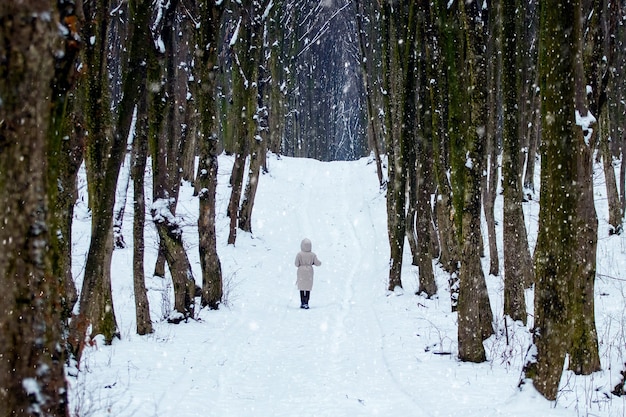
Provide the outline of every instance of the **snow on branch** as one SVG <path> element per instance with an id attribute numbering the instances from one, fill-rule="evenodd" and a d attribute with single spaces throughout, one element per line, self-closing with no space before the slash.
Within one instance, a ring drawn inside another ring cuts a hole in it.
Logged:
<path id="1" fill-rule="evenodd" d="M 241 22 L 242 20 L 240 16 L 232 37 L 229 43 L 229 47 L 233 48 L 238 39 Z"/>
<path id="2" fill-rule="evenodd" d="M 587 114 L 583 117 L 577 109 L 576 111 L 576 124 L 582 128 L 586 145 L 589 146 L 591 137 L 592 137 L 593 129 L 591 126 L 597 122 L 596 118 L 587 110 Z"/>

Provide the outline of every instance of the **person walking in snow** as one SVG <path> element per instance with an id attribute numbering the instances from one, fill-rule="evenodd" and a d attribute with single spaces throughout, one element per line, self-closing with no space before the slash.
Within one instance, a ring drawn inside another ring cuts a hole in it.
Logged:
<path id="1" fill-rule="evenodd" d="M 314 252 L 312 252 L 312 242 L 306 238 L 301 241 L 301 250 L 297 255 L 295 261 L 295 265 L 297 268 L 297 279 L 296 284 L 300 292 L 301 304 L 301 309 L 309 309 L 309 301 L 310 293 L 312 289 L 314 272 L 313 265 L 317 266 L 321 266 L 321 263 Z"/>

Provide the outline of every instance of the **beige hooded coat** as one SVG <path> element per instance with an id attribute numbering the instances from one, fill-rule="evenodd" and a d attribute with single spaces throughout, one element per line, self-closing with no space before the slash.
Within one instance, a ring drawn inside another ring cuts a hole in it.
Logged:
<path id="1" fill-rule="evenodd" d="M 304 238 L 301 243 L 301 250 L 297 255 L 295 261 L 295 265 L 297 268 L 297 278 L 296 285 L 300 291 L 311 291 L 312 289 L 314 272 L 312 265 L 321 266 L 321 262 L 317 258 L 316 254 L 311 251 L 312 247 L 311 240 Z"/>

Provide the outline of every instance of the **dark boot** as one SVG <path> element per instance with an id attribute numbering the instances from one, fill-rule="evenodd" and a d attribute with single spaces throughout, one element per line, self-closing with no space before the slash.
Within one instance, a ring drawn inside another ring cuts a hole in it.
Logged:
<path id="1" fill-rule="evenodd" d="M 304 308 L 307 309 L 309 308 L 309 305 L 310 291 L 304 291 Z"/>
<path id="2" fill-rule="evenodd" d="M 304 309 L 306 304 L 307 304 L 306 298 L 305 291 L 300 291 L 301 306 L 299 307 Z"/>

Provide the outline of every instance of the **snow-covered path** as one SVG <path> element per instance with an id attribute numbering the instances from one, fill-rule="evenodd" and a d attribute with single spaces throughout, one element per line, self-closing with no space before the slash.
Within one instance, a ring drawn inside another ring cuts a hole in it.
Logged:
<path id="1" fill-rule="evenodd" d="M 72 379 L 72 406 L 80 416 L 265 417 L 337 417 L 381 415 L 399 417 L 444 416 L 577 416 L 575 409 L 554 408 L 531 391 L 521 392 L 516 388 L 528 333 L 521 330 L 509 336 L 515 346 L 505 349 L 502 336 L 485 342 L 492 353 L 488 363 L 476 365 L 456 361 L 456 316 L 450 312 L 445 276 L 439 276 L 439 298 L 430 301 L 412 294 L 418 283 L 409 261 L 403 271 L 404 295 L 386 294 L 388 255 L 385 200 L 378 188 L 375 166 L 365 160 L 333 163 L 287 158 L 270 160 L 270 172 L 261 178 L 253 216 L 253 235 L 239 232 L 236 246 L 225 246 L 228 222 L 224 215 L 229 196 L 228 178 L 230 158 L 220 158 L 220 186 L 218 190 L 218 242 L 226 289 L 226 304 L 218 311 L 201 310 L 196 321 L 173 326 L 160 320 L 172 296 L 163 279 L 149 278 L 148 287 L 156 333 L 141 337 L 134 334 L 134 308 L 132 292 L 132 248 L 116 251 L 114 257 L 114 301 L 122 338 L 109 347 L 98 345 L 86 351 L 78 379 Z M 311 239 L 322 266 L 316 269 L 309 310 L 300 310 L 293 263 L 303 237 Z M 179 211 L 186 219 L 185 238 L 198 283 L 201 277 L 195 248 L 197 203 L 187 185 L 182 191 Z M 146 274 L 150 274 L 156 253 L 155 243 L 147 247 Z M 77 230 L 77 259 L 84 253 L 84 234 Z M 146 239 L 155 239 L 149 225 Z M 76 261 L 75 274 L 80 275 L 80 262 Z M 488 282 L 492 288 L 501 284 L 498 280 Z"/>
<path id="2" fill-rule="evenodd" d="M 255 286 L 257 293 L 244 295 L 238 322 L 228 331 L 235 339 L 236 352 L 215 352 L 240 359 L 246 363 L 244 371 L 239 363 L 227 364 L 219 370 L 220 391 L 216 399 L 215 415 L 243 416 L 257 409 L 272 410 L 273 416 L 319 416 L 358 415 L 368 409 L 371 414 L 392 412 L 396 415 L 421 415 L 417 404 L 399 388 L 388 389 L 396 384 L 389 372 L 381 342 L 382 337 L 379 320 L 373 307 L 372 298 L 384 293 L 384 282 L 372 270 L 385 264 L 386 253 L 379 247 L 380 231 L 374 229 L 369 206 L 373 198 L 378 198 L 375 182 L 368 195 L 363 195 L 363 188 L 354 188 L 354 183 L 375 181 L 376 177 L 358 179 L 353 177 L 361 173 L 345 170 L 341 164 L 322 164 L 308 160 L 299 171 L 292 171 L 283 190 L 277 190 L 273 196 L 263 193 L 267 199 L 276 199 L 279 192 L 294 206 L 286 207 L 259 202 L 258 218 L 283 215 L 281 231 L 265 231 L 267 248 L 280 248 L 284 253 L 269 250 L 262 264 L 281 264 L 280 274 L 269 268 L 255 268 L 255 278 L 267 284 Z M 295 270 L 293 263 L 300 239 L 308 236 L 323 265 L 316 269 L 316 279 L 310 302 L 311 310 L 300 310 L 298 295 L 294 286 Z M 284 166 L 276 166 L 276 175 L 281 175 L 280 169 L 290 169 Z"/>

